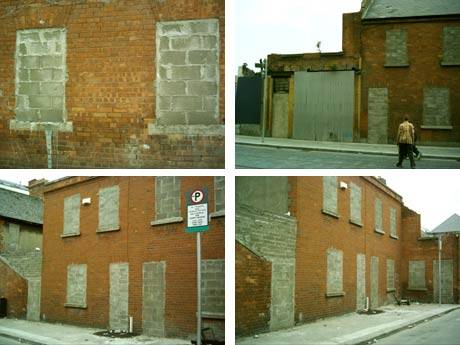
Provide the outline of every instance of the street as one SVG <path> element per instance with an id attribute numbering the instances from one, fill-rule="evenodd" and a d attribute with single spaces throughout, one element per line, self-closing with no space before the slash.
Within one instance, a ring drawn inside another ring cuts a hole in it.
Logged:
<path id="1" fill-rule="evenodd" d="M 416 345 L 430 345 L 434 344 L 451 345 L 456 345 L 460 344 L 460 310 L 458 309 L 434 319 L 397 333 L 388 337 L 378 340 L 378 344 L 382 344 L 393 345 L 397 344 Z"/>
<path id="2" fill-rule="evenodd" d="M 29 343 L 23 342 L 21 342 L 8 337 L 5 337 L 0 335 L 0 344 L 3 345 L 12 345 L 23 344 L 27 344 Z"/>
<path id="3" fill-rule="evenodd" d="M 325 151 L 293 149 L 289 149 L 236 144 L 236 168 L 257 168 L 266 169 L 270 168 L 287 169 L 350 169 L 398 169 L 395 165 L 397 161 L 397 156 L 382 155 L 355 153 L 345 153 Z M 426 159 L 422 157 L 421 161 L 416 161 L 416 169 L 448 169 L 450 168 L 460 169 L 460 161 L 444 159 Z M 410 169 L 410 164 L 407 159 L 403 163 L 403 169 Z"/>

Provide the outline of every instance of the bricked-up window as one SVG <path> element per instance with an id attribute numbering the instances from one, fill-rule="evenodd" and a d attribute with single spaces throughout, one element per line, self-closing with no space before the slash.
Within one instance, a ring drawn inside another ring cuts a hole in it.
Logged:
<path id="1" fill-rule="evenodd" d="M 158 225 L 170 223 L 182 222 L 184 220 L 181 216 L 181 177 L 162 176 L 164 177 L 155 177 L 155 220 L 150 224 L 154 225 Z"/>
<path id="2" fill-rule="evenodd" d="M 338 217 L 337 200 L 337 176 L 323 176 L 323 207 L 322 211 L 327 214 L 332 215 Z"/>
<path id="3" fill-rule="evenodd" d="M 75 307 L 86 308 L 86 300 L 87 278 L 87 264 L 72 264 L 67 267 L 67 296 L 65 306 L 71 307 Z"/>
<path id="4" fill-rule="evenodd" d="M 442 65 L 460 65 L 460 27 L 444 27 L 443 32 L 443 52 Z"/>
<path id="5" fill-rule="evenodd" d="M 156 110 L 156 125 L 210 125 L 219 123 L 219 29 L 219 23 L 217 19 L 196 20 L 165 22 L 158 22 L 156 29 L 157 61 L 157 87 Z"/>
<path id="6" fill-rule="evenodd" d="M 392 259 L 387 259 L 387 272 L 386 270 L 387 276 L 387 292 L 390 292 L 395 291 L 395 279 L 394 264 L 394 260 Z"/>
<path id="7" fill-rule="evenodd" d="M 448 88 L 438 87 L 425 87 L 423 93 L 424 91 L 423 116 L 423 123 L 422 128 L 452 128 L 451 125 L 450 103 L 449 100 L 450 97 Z"/>
<path id="8" fill-rule="evenodd" d="M 343 287 L 343 251 L 332 248 L 327 249 L 327 297 L 344 296 Z"/>
<path id="9" fill-rule="evenodd" d="M 398 238 L 397 235 L 397 213 L 395 208 L 390 208 L 390 237 L 395 238 L 395 239 Z"/>
<path id="10" fill-rule="evenodd" d="M 273 92 L 276 93 L 289 93 L 289 78 L 274 78 L 273 81 Z"/>
<path id="11" fill-rule="evenodd" d="M 202 272 L 202 303 L 203 313 L 209 315 L 216 315 L 225 316 L 225 264 L 224 259 L 213 259 L 211 260 L 202 260 L 201 264 Z"/>
<path id="12" fill-rule="evenodd" d="M 380 233 L 384 233 L 383 227 L 382 210 L 382 201 L 378 198 L 376 198 L 375 201 L 375 231 Z"/>
<path id="13" fill-rule="evenodd" d="M 351 183 L 350 196 L 350 222 L 351 222 L 358 225 L 362 225 L 361 214 L 361 188 L 357 185 L 353 183 Z"/>
<path id="14" fill-rule="evenodd" d="M 16 51 L 16 120 L 31 122 L 62 122 L 66 120 L 65 101 L 66 57 L 66 30 L 62 28 L 52 28 L 48 29 L 17 30 Z"/>
<path id="15" fill-rule="evenodd" d="M 60 236 L 63 237 L 78 235 L 80 234 L 80 194 L 75 194 L 64 199 L 64 215 L 63 234 Z"/>
<path id="16" fill-rule="evenodd" d="M 119 218 L 119 185 L 109 187 L 100 189 L 98 194 L 99 196 L 99 221 L 98 232 L 112 231 L 120 229 Z"/>
<path id="17" fill-rule="evenodd" d="M 385 67 L 403 67 L 409 65 L 407 49 L 407 31 L 403 29 L 397 29 L 395 30 L 387 30 L 386 33 L 385 56 Z"/>
<path id="18" fill-rule="evenodd" d="M 409 289 L 418 290 L 426 290 L 425 275 L 425 261 L 421 260 L 416 260 L 412 261 L 409 261 Z"/>
<path id="19" fill-rule="evenodd" d="M 215 211 L 210 215 L 212 216 L 216 216 L 223 215 L 225 212 L 225 177 L 223 176 L 218 176 L 214 177 L 214 191 L 215 207 Z"/>

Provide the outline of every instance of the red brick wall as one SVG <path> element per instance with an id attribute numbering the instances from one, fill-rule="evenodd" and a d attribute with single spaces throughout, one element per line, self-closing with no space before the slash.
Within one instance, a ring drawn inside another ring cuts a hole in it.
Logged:
<path id="1" fill-rule="evenodd" d="M 194 235 L 185 233 L 186 223 L 153 226 L 149 224 L 154 218 L 155 177 L 105 177 L 71 185 L 63 181 L 63 188 L 45 192 L 44 236 L 42 286 L 42 313 L 46 316 L 46 320 L 105 328 L 108 327 L 109 311 L 109 264 L 115 262 L 129 262 L 129 315 L 134 316 L 134 329 L 138 332 L 142 332 L 142 263 L 150 261 L 166 261 L 165 331 L 167 336 L 187 337 L 196 331 L 196 241 Z M 96 234 L 98 214 L 98 189 L 116 184 L 120 185 L 120 231 Z M 87 279 L 87 309 L 65 308 L 66 294 L 67 266 L 72 263 L 84 263 L 88 264 Z M 88 207 L 82 206 L 80 216 L 80 236 L 61 239 L 63 224 L 63 198 L 79 192 L 82 198 L 91 197 L 93 203 Z M 209 231 L 202 234 L 202 259 L 224 259 L 224 217 L 212 219 Z M 208 186 L 210 211 L 214 211 L 213 177 L 182 177 L 181 182 L 181 194 L 196 186 Z M 186 207 L 182 201 L 182 216 L 186 218 Z"/>
<path id="2" fill-rule="evenodd" d="M 391 197 L 375 187 L 373 183 L 358 177 L 339 177 L 337 181 L 353 182 L 361 187 L 362 197 L 362 228 L 349 223 L 350 214 L 349 209 L 350 190 L 338 190 L 338 207 L 339 219 L 321 213 L 323 192 L 322 177 L 298 177 L 296 192 L 290 195 L 297 195 L 290 209 L 298 221 L 295 294 L 296 306 L 296 321 L 304 321 L 349 312 L 356 310 L 356 253 L 366 254 L 366 296 L 370 296 L 370 264 L 371 256 L 377 256 L 379 260 L 379 290 L 380 304 L 387 303 L 386 280 L 386 258 L 394 259 L 395 265 L 395 287 L 399 295 L 398 279 L 400 262 L 401 239 L 396 240 L 389 237 L 390 231 L 390 206 L 397 209 L 397 235 L 401 235 L 402 228 L 401 219 L 401 205 L 398 200 Z M 329 246 L 343 251 L 343 288 L 345 293 L 343 297 L 326 298 L 327 266 L 327 257 L 326 253 Z M 382 235 L 374 232 L 374 200 L 377 195 L 382 201 L 383 227 L 386 233 Z"/>
<path id="3" fill-rule="evenodd" d="M 458 142 L 460 137 L 460 80 L 460 66 L 443 67 L 440 63 L 443 52 L 443 36 L 442 31 L 444 26 L 459 26 L 459 19 L 454 21 L 440 20 L 429 22 L 412 22 L 372 24 L 362 25 L 361 39 L 362 43 L 362 85 L 360 135 L 367 138 L 368 114 L 368 87 L 388 87 L 389 117 L 388 139 L 391 143 L 395 140 L 397 128 L 406 113 L 410 114 L 411 120 L 416 127 L 419 142 L 437 143 Z M 423 89 L 427 86 L 437 86 L 450 88 L 450 107 L 453 130 L 439 130 L 421 129 L 423 113 Z M 407 29 L 407 47 L 410 66 L 399 68 L 385 68 L 385 47 L 386 33 L 387 29 Z"/>
<path id="4" fill-rule="evenodd" d="M 27 313 L 27 281 L 8 266 L 4 262 L 0 260 L 0 298 L 7 298 L 7 316 L 11 318 L 25 318 Z"/>
<path id="5" fill-rule="evenodd" d="M 66 86 L 66 105 L 69 121 L 73 122 L 73 133 L 61 133 L 53 135 L 53 165 L 58 168 L 77 167 L 141 167 L 164 168 L 198 167 L 219 168 L 224 167 L 224 140 L 222 136 L 201 136 L 167 135 L 148 136 L 147 125 L 155 121 L 155 33 L 156 21 L 214 18 L 219 18 L 221 44 L 220 55 L 220 119 L 224 123 L 225 8 L 223 0 L 177 0 L 171 1 L 131 0 L 109 1 L 90 0 L 73 5 L 71 0 L 60 1 L 60 5 L 49 5 L 49 1 L 37 0 L 28 7 L 16 1 L 0 0 L 0 114 L 0 167 L 47 167 L 47 155 L 44 131 L 37 132 L 9 130 L 9 121 L 14 118 L 15 94 L 15 50 L 16 30 L 49 27 L 65 27 L 67 31 L 67 62 L 68 80 Z"/>
<path id="6" fill-rule="evenodd" d="M 417 301 L 431 303 L 434 301 L 433 283 L 433 261 L 438 259 L 438 242 L 437 238 L 429 239 L 420 239 L 420 215 L 406 208 L 403 211 L 403 225 L 405 229 L 403 236 L 403 246 L 401 272 L 402 279 L 401 280 L 403 292 L 406 296 Z M 454 234 L 447 237 L 443 236 L 443 240 L 442 259 L 451 259 L 453 262 L 453 289 L 454 301 L 458 302 L 459 294 L 459 239 Z M 409 282 L 408 274 L 409 270 L 409 261 L 414 260 L 421 260 L 425 261 L 425 279 L 427 291 L 420 291 L 408 290 Z"/>
<path id="7" fill-rule="evenodd" d="M 240 336 L 269 331 L 271 291 L 271 263 L 253 253 L 244 246 L 237 242 L 235 248 L 235 290 L 236 298 L 235 313 L 236 335 Z"/>

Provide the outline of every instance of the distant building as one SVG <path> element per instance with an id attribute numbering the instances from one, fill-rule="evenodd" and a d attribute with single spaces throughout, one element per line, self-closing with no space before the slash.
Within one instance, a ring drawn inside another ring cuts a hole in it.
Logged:
<path id="1" fill-rule="evenodd" d="M 416 128 L 418 140 L 421 144 L 460 146 L 460 43 L 460 2 L 455 0 L 408 0 L 404 1 L 390 0 L 363 0 L 361 12 L 343 14 L 343 36 L 342 51 L 329 53 L 283 54 L 273 54 L 268 56 L 268 70 L 270 77 L 267 134 L 276 137 L 315 140 L 381 143 L 395 143 L 397 127 L 407 113 Z"/>
<path id="2" fill-rule="evenodd" d="M 42 257 L 41 253 L 42 245 L 43 203 L 35 189 L 45 182 L 40 180 L 29 188 L 0 179 L 0 298 L 7 298 L 7 317 L 26 318 L 30 320 L 38 320 L 40 307 L 40 286 Z"/>
<path id="3" fill-rule="evenodd" d="M 371 177 L 236 177 L 236 335 L 245 335 L 291 327 L 296 324 L 321 318 L 365 309 L 367 305 L 373 309 L 386 304 L 395 302 L 395 297 L 408 297 L 425 302 L 437 302 L 437 242 L 435 237 L 421 236 L 420 215 L 405 206 L 401 196 L 387 186 L 383 179 Z M 442 278 L 444 282 L 442 296 L 443 303 L 459 303 L 459 237 L 451 236 L 444 241 Z"/>

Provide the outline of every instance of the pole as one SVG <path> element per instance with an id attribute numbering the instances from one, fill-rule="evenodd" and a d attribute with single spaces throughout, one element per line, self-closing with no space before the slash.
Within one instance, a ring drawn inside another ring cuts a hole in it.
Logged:
<path id="1" fill-rule="evenodd" d="M 202 314 L 201 307 L 201 233 L 197 231 L 197 345 L 201 345 L 201 327 L 202 329 L 201 322 L 201 318 Z"/>
<path id="2" fill-rule="evenodd" d="M 266 121 L 267 93 L 267 87 L 268 83 L 267 76 L 267 61 L 265 58 L 263 64 L 265 67 L 265 71 L 262 73 L 264 78 L 263 91 L 263 96 L 262 115 L 262 135 L 261 139 L 262 143 L 264 142 L 265 132 Z"/>
<path id="3" fill-rule="evenodd" d="M 438 295 L 439 305 L 443 304 L 442 303 L 441 294 L 442 289 L 441 288 L 441 269 L 442 271 L 441 265 L 441 261 L 442 243 L 442 236 L 440 233 L 438 240 Z"/>

